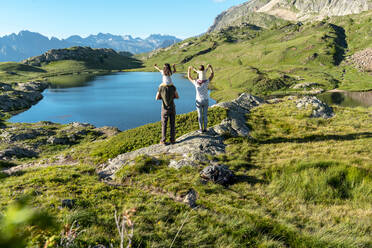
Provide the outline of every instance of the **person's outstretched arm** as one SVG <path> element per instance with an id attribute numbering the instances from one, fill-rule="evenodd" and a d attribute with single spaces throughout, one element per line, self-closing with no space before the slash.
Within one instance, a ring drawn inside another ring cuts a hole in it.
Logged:
<path id="1" fill-rule="evenodd" d="M 192 69 L 196 74 L 198 72 L 192 65 Z"/>
<path id="2" fill-rule="evenodd" d="M 194 81 L 193 76 L 192 78 L 191 72 L 192 66 L 189 66 L 188 69 L 188 77 L 189 81 L 193 83 Z"/>
<path id="3" fill-rule="evenodd" d="M 176 64 L 173 64 L 173 73 L 176 73 L 177 72 L 176 68 Z"/>
<path id="4" fill-rule="evenodd" d="M 154 66 L 154 68 L 160 72 L 161 72 L 161 70 L 157 65 L 156 63 Z"/>
<path id="5" fill-rule="evenodd" d="M 210 68 L 211 72 L 211 74 L 209 78 L 209 82 L 210 80 L 211 82 L 214 77 L 214 71 L 212 66 L 210 65 L 207 66 Z"/>

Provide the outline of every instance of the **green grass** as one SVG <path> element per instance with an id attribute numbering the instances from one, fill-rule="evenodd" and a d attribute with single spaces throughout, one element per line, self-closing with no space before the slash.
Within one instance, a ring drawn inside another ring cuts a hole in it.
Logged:
<path id="1" fill-rule="evenodd" d="M 228 146 L 227 153 L 214 158 L 217 162 L 225 164 L 237 175 L 236 181 L 228 187 L 202 182 L 198 174 L 206 164 L 176 170 L 168 167 L 169 160 L 174 158 L 167 155 L 160 155 L 156 158 L 141 156 L 117 172 L 114 187 L 101 182 L 96 174 L 94 165 L 61 166 L 29 170 L 14 176 L 2 176 L 0 187 L 0 208 L 4 208 L 15 199 L 25 194 L 31 196 L 31 204 L 45 210 L 57 218 L 60 226 L 76 220 L 84 231 L 76 241 L 77 247 L 112 243 L 116 246 L 119 241 L 113 218 L 114 208 L 127 209 L 136 208 L 133 247 L 169 247 L 174 240 L 173 247 L 369 247 L 372 241 L 370 228 L 372 191 L 371 164 L 372 159 L 370 149 L 372 142 L 371 126 L 369 109 L 335 107 L 336 116 L 328 120 L 309 118 L 312 110 L 297 110 L 294 101 L 286 101 L 273 105 L 267 104 L 252 110 L 248 117 L 252 138 L 229 138 L 225 141 Z M 141 147 L 158 141 L 159 136 L 151 134 L 161 129 L 153 123 L 132 131 L 124 132 L 106 141 L 97 141 L 87 146 L 83 145 L 74 148 L 76 153 L 93 153 L 96 160 L 101 162 L 120 153 Z M 198 193 L 198 208 L 193 210 L 178 201 L 192 188 Z M 196 118 L 195 113 L 181 116 L 178 123 L 186 123 L 179 130 L 181 135 Z M 76 199 L 76 206 L 71 210 L 59 208 L 62 199 Z M 212 109 L 215 120 L 225 118 L 225 112 L 219 109 Z M 54 231 L 45 236 L 44 241 L 53 236 L 58 242 L 59 232 Z M 146 137 L 141 145 L 138 140 L 139 136 Z M 32 238 L 42 244 L 43 240 Z"/>
<path id="2" fill-rule="evenodd" d="M 213 90 L 212 95 L 216 100 L 230 100 L 236 98 L 241 92 L 248 92 L 261 95 L 276 94 L 285 94 L 297 92 L 289 87 L 295 83 L 314 82 L 320 84 L 322 88 L 327 90 L 337 88 L 356 91 L 372 89 L 371 81 L 372 76 L 366 73 L 360 73 L 350 66 L 342 63 L 343 57 L 351 54 L 366 47 L 371 42 L 368 37 L 369 27 L 365 22 L 369 20 L 370 12 L 360 16 L 362 33 L 355 32 L 350 25 L 346 26 L 340 19 L 330 20 L 331 23 L 319 22 L 306 24 L 302 26 L 292 25 L 279 26 L 269 30 L 251 30 L 250 27 L 229 28 L 222 32 L 208 34 L 195 38 L 191 38 L 154 54 L 148 54 L 137 56 L 144 60 L 145 70 L 152 71 L 152 64 L 177 63 L 179 71 L 186 71 L 189 65 L 213 64 L 216 72 L 216 76 L 211 86 Z M 345 47 L 342 31 L 336 24 L 345 28 L 347 47 Z M 216 44 L 216 48 L 206 53 L 200 53 L 213 45 Z M 357 47 L 363 39 L 363 46 Z M 184 64 L 186 58 L 193 58 Z M 354 48 L 348 52 L 349 47 Z"/>

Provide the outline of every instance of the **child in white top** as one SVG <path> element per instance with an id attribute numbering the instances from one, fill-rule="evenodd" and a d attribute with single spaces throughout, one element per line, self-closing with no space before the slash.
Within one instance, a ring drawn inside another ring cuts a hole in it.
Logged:
<path id="1" fill-rule="evenodd" d="M 207 72 L 210 67 L 210 65 L 208 65 L 206 69 L 203 64 L 199 68 L 199 70 L 197 70 L 193 67 L 192 67 L 195 73 L 196 72 L 198 75 L 197 83 L 199 84 L 202 84 L 206 82 L 208 78 L 207 77 Z"/>
<path id="2" fill-rule="evenodd" d="M 154 65 L 155 69 L 157 69 L 162 75 L 162 84 L 165 85 L 172 85 L 173 83 L 171 78 L 172 74 L 176 72 L 176 68 L 174 63 L 173 68 L 173 72 L 170 65 L 171 64 L 166 63 L 164 66 L 163 70 L 160 69 L 157 65 L 157 64 Z"/>

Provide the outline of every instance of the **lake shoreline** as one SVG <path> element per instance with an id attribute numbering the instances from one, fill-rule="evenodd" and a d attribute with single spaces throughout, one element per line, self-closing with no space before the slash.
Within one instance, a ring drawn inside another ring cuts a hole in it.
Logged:
<path id="1" fill-rule="evenodd" d="M 43 100 L 23 113 L 19 113 L 22 111 L 12 112 L 19 115 L 13 115 L 9 121 L 12 123 L 35 123 L 41 121 L 48 121 L 56 123 L 67 124 L 72 122 L 89 123 L 97 127 L 108 126 L 113 126 L 123 130 L 131 129 L 139 126 L 158 121 L 160 117 L 159 113 L 162 102 L 153 100 L 161 80 L 161 74 L 153 72 L 118 72 L 107 75 L 97 77 L 93 80 L 75 87 L 51 87 L 43 93 Z M 179 92 L 181 99 L 176 101 L 177 109 L 177 113 L 181 114 L 191 112 L 195 110 L 195 90 L 193 85 L 184 78 L 184 74 L 178 74 L 174 75 L 174 82 Z M 216 103 L 215 99 L 210 98 L 210 104 L 212 105 Z"/>

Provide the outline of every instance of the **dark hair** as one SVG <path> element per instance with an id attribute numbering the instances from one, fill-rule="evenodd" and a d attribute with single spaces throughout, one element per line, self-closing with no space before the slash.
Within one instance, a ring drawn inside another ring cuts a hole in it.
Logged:
<path id="1" fill-rule="evenodd" d="M 164 65 L 163 72 L 165 76 L 171 76 L 172 74 L 172 72 L 171 67 L 169 63 L 165 63 Z"/>
<path id="2" fill-rule="evenodd" d="M 201 65 L 199 68 L 200 71 L 204 71 L 205 69 L 204 65 Z"/>

